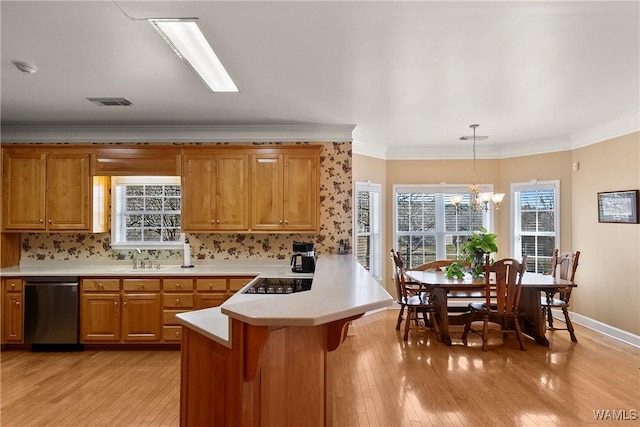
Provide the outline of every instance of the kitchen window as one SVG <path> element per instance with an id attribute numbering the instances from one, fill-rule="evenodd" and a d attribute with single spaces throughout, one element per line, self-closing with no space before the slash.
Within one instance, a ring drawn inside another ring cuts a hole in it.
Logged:
<path id="1" fill-rule="evenodd" d="M 399 251 L 408 269 L 430 261 L 444 259 L 457 259 L 460 254 L 460 246 L 476 230 L 482 227 L 491 232 L 493 223 L 493 212 L 481 210 L 473 211 L 469 204 L 468 185 L 423 185 L 405 186 L 395 185 L 394 190 L 394 236 L 395 248 Z M 455 194 L 464 194 L 463 199 L 457 211 L 450 201 L 450 197 Z M 481 185 L 481 191 L 492 191 L 492 185 Z"/>
<path id="2" fill-rule="evenodd" d="M 514 216 L 512 221 L 513 229 L 513 252 L 517 258 L 527 255 L 527 271 L 541 273 L 551 273 L 551 263 L 554 249 L 559 247 L 559 194 L 560 184 L 559 180 L 549 181 L 541 181 L 533 180 L 527 183 L 515 183 L 511 185 L 511 190 Z"/>
<path id="3" fill-rule="evenodd" d="M 181 194 L 180 177 L 112 177 L 112 248 L 121 249 L 138 247 L 146 249 L 175 249 L 183 247 L 184 236 L 181 232 Z"/>
<path id="4" fill-rule="evenodd" d="M 374 278 L 381 280 L 381 201 L 381 185 L 368 182 L 356 182 L 355 229 L 355 255 L 358 262 L 368 270 Z"/>

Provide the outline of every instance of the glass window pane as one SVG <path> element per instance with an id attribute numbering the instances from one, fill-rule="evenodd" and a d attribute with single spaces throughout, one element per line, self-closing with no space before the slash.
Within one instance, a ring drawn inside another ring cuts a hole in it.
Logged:
<path id="1" fill-rule="evenodd" d="M 126 200 L 125 210 L 130 211 L 141 211 L 145 208 L 144 207 L 143 199 L 138 197 L 128 197 Z"/>

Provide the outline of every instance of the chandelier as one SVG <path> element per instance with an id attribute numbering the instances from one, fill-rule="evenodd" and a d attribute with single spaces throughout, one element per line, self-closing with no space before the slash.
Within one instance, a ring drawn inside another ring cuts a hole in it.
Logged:
<path id="1" fill-rule="evenodd" d="M 505 195 L 504 193 L 480 192 L 480 188 L 476 181 L 476 139 L 486 139 L 487 137 L 476 136 L 476 130 L 479 126 L 479 124 L 471 124 L 469 127 L 473 129 L 473 137 L 464 136 L 459 139 L 464 140 L 473 139 L 473 180 L 468 189 L 470 197 L 470 205 L 474 212 L 483 209 L 488 212 L 490 205 L 492 201 L 496 211 L 500 211 L 500 205 Z M 450 197 L 450 201 L 454 206 L 457 212 L 464 197 L 462 194 L 455 194 Z"/>

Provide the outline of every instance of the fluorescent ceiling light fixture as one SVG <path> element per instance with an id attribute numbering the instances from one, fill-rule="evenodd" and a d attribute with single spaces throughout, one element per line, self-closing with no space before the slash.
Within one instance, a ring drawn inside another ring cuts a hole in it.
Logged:
<path id="1" fill-rule="evenodd" d="M 148 21 L 171 47 L 180 58 L 186 61 L 212 92 L 239 92 L 239 91 L 203 34 L 194 19 L 148 19 Z"/>

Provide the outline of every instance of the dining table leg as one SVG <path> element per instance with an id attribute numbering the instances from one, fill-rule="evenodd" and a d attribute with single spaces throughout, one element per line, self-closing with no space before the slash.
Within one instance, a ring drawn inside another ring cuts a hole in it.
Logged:
<path id="1" fill-rule="evenodd" d="M 449 332 L 449 324 L 447 294 L 447 290 L 440 288 L 433 288 L 433 302 L 440 333 L 440 338 L 442 342 L 449 346 L 453 345 Z"/>
<path id="2" fill-rule="evenodd" d="M 542 312 L 540 300 L 540 288 L 526 287 L 522 286 L 521 291 L 519 311 L 524 321 L 522 332 L 530 336 L 539 344 L 548 347 L 550 346 L 549 342 L 545 335 L 546 333 L 546 320 Z"/>

